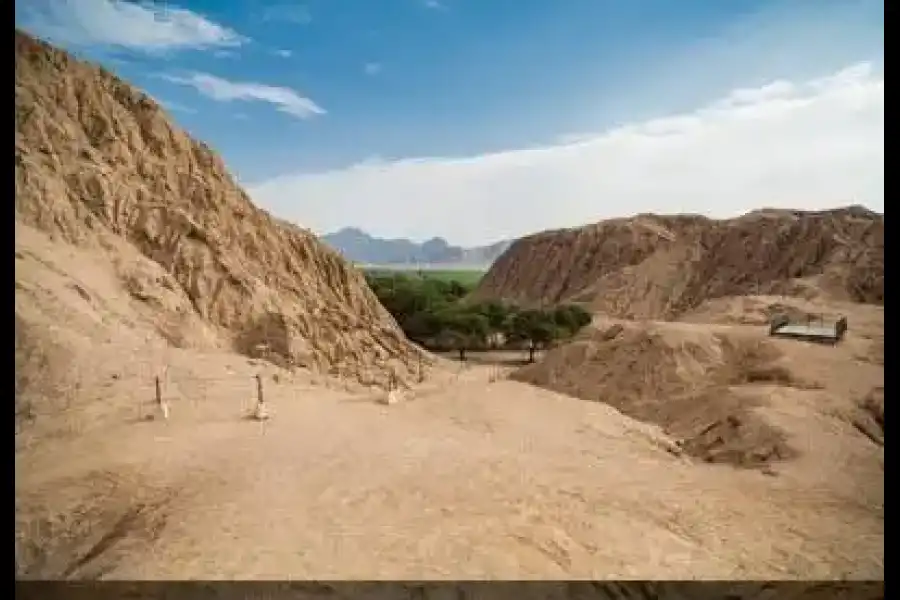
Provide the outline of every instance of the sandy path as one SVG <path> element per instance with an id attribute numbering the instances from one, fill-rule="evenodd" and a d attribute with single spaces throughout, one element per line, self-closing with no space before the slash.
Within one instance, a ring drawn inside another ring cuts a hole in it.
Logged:
<path id="1" fill-rule="evenodd" d="M 205 424 L 190 420 L 125 425 L 101 439 L 72 441 L 67 454 L 91 457 L 80 464 L 66 463 L 69 475 L 99 469 L 136 468 L 175 494 L 159 511 L 166 522 L 154 543 L 110 552 L 103 576 L 117 578 L 495 578 L 615 578 L 883 577 L 883 515 L 868 506 L 856 506 L 820 485 L 793 478 L 788 467 L 780 478 L 690 463 L 666 453 L 653 429 L 625 418 L 608 407 L 572 399 L 511 382 L 485 383 L 488 369 L 473 369 L 457 379 L 457 385 L 399 405 L 384 407 L 364 397 L 324 391 L 299 395 L 288 385 L 276 387 L 271 398 L 277 414 L 266 425 L 247 421 L 217 405 L 207 411 Z M 57 477 L 50 464 L 61 450 L 32 454 L 17 465 L 17 490 L 25 491 Z"/>

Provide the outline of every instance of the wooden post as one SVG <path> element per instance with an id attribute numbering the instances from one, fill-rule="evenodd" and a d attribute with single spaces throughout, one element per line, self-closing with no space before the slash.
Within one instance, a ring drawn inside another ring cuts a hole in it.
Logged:
<path id="1" fill-rule="evenodd" d="M 257 420 L 262 421 L 268 420 L 269 416 L 265 406 L 263 387 L 263 379 L 260 373 L 255 376 L 257 384 L 257 401 L 256 408 L 252 416 Z"/>
<path id="2" fill-rule="evenodd" d="M 161 383 L 161 379 L 158 375 L 155 378 L 155 388 L 156 402 L 160 412 L 163 420 L 167 420 L 169 415 L 169 410 L 168 405 L 163 398 L 162 394 Z"/>

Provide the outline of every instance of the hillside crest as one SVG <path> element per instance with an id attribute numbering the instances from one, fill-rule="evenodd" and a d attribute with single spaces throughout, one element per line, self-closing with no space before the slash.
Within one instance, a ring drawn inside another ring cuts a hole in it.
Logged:
<path id="1" fill-rule="evenodd" d="M 101 68 L 79 60 L 16 29 L 16 225 L 38 230 L 54 239 L 98 252 L 98 259 L 112 264 L 134 300 L 151 310 L 161 335 L 177 346 L 191 346 L 191 323 L 198 321 L 212 328 L 222 346 L 286 366 L 301 366 L 362 380 L 385 381 L 390 370 L 402 378 L 409 374 L 418 352 L 405 338 L 365 284 L 362 275 L 303 228 L 285 226 L 255 206 L 229 174 L 219 156 L 172 124 L 165 111 L 146 95 Z"/>
<path id="2" fill-rule="evenodd" d="M 533 305 L 575 302 L 588 304 L 596 311 L 623 318 L 673 318 L 713 298 L 751 294 L 773 294 L 807 296 L 824 295 L 844 300 L 882 304 L 884 299 L 884 216 L 858 206 L 815 212 L 765 209 L 733 219 L 716 220 L 694 215 L 641 215 L 631 218 L 609 220 L 577 228 L 541 232 L 517 240 L 493 265 L 476 290 L 476 296 Z"/>

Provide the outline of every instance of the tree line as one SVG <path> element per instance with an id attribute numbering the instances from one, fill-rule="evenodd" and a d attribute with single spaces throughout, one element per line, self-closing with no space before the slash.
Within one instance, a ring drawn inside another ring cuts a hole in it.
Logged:
<path id="1" fill-rule="evenodd" d="M 391 314 L 409 339 L 431 350 L 456 350 L 461 360 L 466 360 L 466 351 L 507 348 L 519 348 L 528 351 L 528 361 L 533 363 L 536 351 L 547 347 L 555 341 L 570 338 L 591 321 L 591 314 L 578 305 L 563 305 L 545 309 L 526 309 L 507 303 L 493 301 L 477 302 L 466 299 L 472 288 L 457 281 L 398 273 L 367 273 L 366 278 L 369 285 L 382 304 Z"/>

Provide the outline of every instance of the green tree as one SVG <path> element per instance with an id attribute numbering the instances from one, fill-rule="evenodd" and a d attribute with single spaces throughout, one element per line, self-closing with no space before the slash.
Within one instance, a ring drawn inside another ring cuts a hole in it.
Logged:
<path id="1" fill-rule="evenodd" d="M 563 331 L 565 336 L 572 336 L 592 321 L 591 313 L 580 306 L 576 305 L 561 305 L 552 310 L 552 318 L 555 324 Z"/>
<path id="2" fill-rule="evenodd" d="M 528 342 L 528 362 L 534 363 L 536 350 L 548 347 L 556 339 L 561 336 L 561 331 L 555 321 L 551 312 L 539 310 L 525 310 L 516 314 L 512 319 L 510 335 L 512 339 Z"/>
<path id="3" fill-rule="evenodd" d="M 444 325 L 440 314 L 428 309 L 414 313 L 405 318 L 399 323 L 406 336 L 412 340 L 426 346 L 433 340 L 438 337 L 443 329 Z"/>
<path id="4" fill-rule="evenodd" d="M 461 360 L 465 360 L 467 350 L 485 346 L 489 338 L 495 334 L 503 334 L 506 342 L 515 341 L 528 342 L 529 362 L 534 362 L 536 351 L 549 346 L 554 340 L 572 336 L 591 321 L 591 313 L 576 305 L 565 305 L 546 310 L 521 310 L 514 305 L 496 301 L 473 303 L 465 299 L 471 289 L 460 282 L 427 276 L 393 272 L 370 272 L 365 274 L 368 284 L 386 310 L 395 318 L 407 337 L 425 346 L 449 347 L 459 351 Z"/>
<path id="5" fill-rule="evenodd" d="M 490 328 L 492 332 L 499 332 L 506 333 L 510 322 L 510 317 L 513 311 L 510 307 L 502 303 L 494 301 L 489 301 L 471 305 L 470 309 L 484 316 L 487 320 Z"/>
<path id="6" fill-rule="evenodd" d="M 482 346 L 490 332 L 490 328 L 487 318 L 483 315 L 466 310 L 455 308 L 440 313 L 443 332 L 445 336 L 459 353 L 460 360 L 465 362 L 467 350 Z"/>
<path id="7" fill-rule="evenodd" d="M 455 280 L 450 280 L 448 287 L 448 294 L 455 299 L 461 299 L 469 293 L 470 289 L 461 283 Z"/>
<path id="8" fill-rule="evenodd" d="M 426 280 L 401 274 L 373 275 L 368 278 L 369 286 L 384 307 L 401 325 L 415 315 L 424 311 L 438 311 L 455 300 L 444 282 Z"/>

